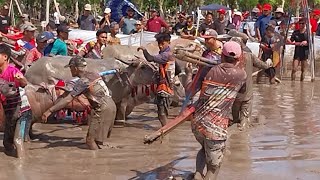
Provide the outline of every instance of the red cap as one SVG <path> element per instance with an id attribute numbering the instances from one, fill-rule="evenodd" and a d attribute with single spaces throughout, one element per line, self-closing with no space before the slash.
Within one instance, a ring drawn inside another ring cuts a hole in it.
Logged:
<path id="1" fill-rule="evenodd" d="M 265 10 L 271 11 L 272 10 L 272 6 L 270 4 L 266 3 L 267 4 L 264 4 L 262 9 Z"/>
<path id="2" fill-rule="evenodd" d="M 314 15 L 320 15 L 320 10 L 318 9 L 314 9 L 313 12 Z"/>
<path id="3" fill-rule="evenodd" d="M 217 12 L 220 14 L 226 14 L 226 10 L 224 9 L 219 9 Z"/>

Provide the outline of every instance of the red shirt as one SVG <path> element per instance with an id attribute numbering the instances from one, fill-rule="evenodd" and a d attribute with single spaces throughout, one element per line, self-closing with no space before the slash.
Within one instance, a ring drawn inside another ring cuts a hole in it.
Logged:
<path id="1" fill-rule="evenodd" d="M 314 33 L 317 31 L 318 24 L 316 19 L 312 18 L 310 20 L 311 28 L 311 32 Z"/>
<path id="2" fill-rule="evenodd" d="M 154 32 L 159 33 L 161 31 L 161 27 L 163 27 L 167 28 L 168 26 L 166 22 L 160 17 L 154 17 L 156 18 L 149 19 L 147 22 L 147 30 L 151 32 Z"/>

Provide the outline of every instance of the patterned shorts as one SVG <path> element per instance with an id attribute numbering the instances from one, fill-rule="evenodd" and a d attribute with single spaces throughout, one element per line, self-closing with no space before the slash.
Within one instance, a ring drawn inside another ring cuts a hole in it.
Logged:
<path id="1" fill-rule="evenodd" d="M 211 164 L 212 166 L 219 167 L 221 164 L 223 159 L 226 146 L 226 140 L 210 140 L 206 139 L 204 135 L 201 133 L 197 131 L 193 131 L 194 135 L 197 140 L 202 146 L 205 152 L 206 162 L 207 164 Z"/>

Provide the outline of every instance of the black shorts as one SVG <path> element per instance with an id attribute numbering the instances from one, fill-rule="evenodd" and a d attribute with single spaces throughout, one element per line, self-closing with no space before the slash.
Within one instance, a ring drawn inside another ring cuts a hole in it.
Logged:
<path id="1" fill-rule="evenodd" d="M 308 49 L 304 48 L 300 48 L 296 47 L 294 54 L 294 60 L 303 61 L 307 60 L 308 58 L 308 53 L 309 53 Z"/>

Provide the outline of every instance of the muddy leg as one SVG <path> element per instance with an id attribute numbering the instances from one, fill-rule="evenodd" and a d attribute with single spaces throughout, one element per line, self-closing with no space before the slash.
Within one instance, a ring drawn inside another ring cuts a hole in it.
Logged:
<path id="1" fill-rule="evenodd" d="M 264 73 L 265 72 L 261 71 L 259 72 L 258 72 L 256 80 L 256 82 L 258 85 L 261 81 L 262 76 Z"/>
<path id="2" fill-rule="evenodd" d="M 117 106 L 117 112 L 115 124 L 119 126 L 123 126 L 125 125 L 126 117 L 127 101 L 128 98 L 123 98 L 125 99 L 121 99 L 123 100 L 115 106 Z"/>
<path id="3" fill-rule="evenodd" d="M 194 179 L 197 180 L 203 180 L 203 173 L 205 166 L 205 162 L 206 158 L 205 155 L 205 151 L 203 147 L 198 151 L 196 159 L 196 172 L 194 176 Z"/>
<path id="4" fill-rule="evenodd" d="M 205 146 L 206 161 L 207 167 L 207 172 L 205 176 L 204 180 L 216 180 L 220 169 L 220 166 L 222 162 L 224 154 L 225 146 L 225 142 L 224 140 L 220 141 L 212 140 L 208 140 L 206 139 L 204 144 Z"/>
<path id="5" fill-rule="evenodd" d="M 15 118 L 17 113 L 14 112 L 16 111 L 8 111 L 6 112 L 5 113 L 5 121 L 4 136 L 3 143 L 5 150 L 8 155 L 14 155 L 14 139 L 16 124 L 17 119 Z"/>
<path id="6" fill-rule="evenodd" d="M 301 60 L 301 74 L 300 81 L 303 81 L 305 77 L 305 69 L 307 66 L 307 60 L 303 60 L 302 62 Z"/>
<path id="7" fill-rule="evenodd" d="M 25 113 L 27 113 L 26 116 L 27 116 L 26 119 L 25 131 L 24 136 L 24 141 L 26 142 L 30 142 L 31 125 L 32 121 L 32 111 L 30 110 Z"/>
<path id="8" fill-rule="evenodd" d="M 100 107 L 91 110 L 91 116 L 89 118 L 88 124 L 89 126 L 86 139 L 86 143 L 88 146 L 90 150 L 98 150 L 99 148 L 97 144 L 96 143 L 95 139 L 97 135 L 97 131 L 99 120 L 101 116 L 101 111 Z"/>
<path id="9" fill-rule="evenodd" d="M 298 68 L 299 62 L 298 60 L 293 60 L 292 70 L 291 79 L 293 81 L 295 81 L 297 68 Z"/>
<path id="10" fill-rule="evenodd" d="M 251 115 L 252 109 L 252 99 L 251 99 L 247 101 L 243 101 L 241 105 L 240 114 L 240 127 L 243 129 L 247 128 L 248 127 L 249 127 Z"/>
<path id="11" fill-rule="evenodd" d="M 163 97 L 162 97 L 158 95 L 157 97 L 157 101 L 158 115 L 159 120 L 162 126 L 166 125 L 167 123 L 168 109 L 167 111 L 168 105 L 169 104 L 167 104 L 169 100 L 167 99 L 169 98 Z"/>
<path id="12" fill-rule="evenodd" d="M 241 101 L 238 101 L 236 100 L 233 105 L 232 108 L 232 118 L 233 118 L 231 123 L 230 123 L 231 125 L 235 123 L 240 123 L 240 115 Z"/>
<path id="13" fill-rule="evenodd" d="M 14 136 L 14 144 L 16 148 L 17 153 L 17 157 L 19 158 L 23 158 L 25 153 L 24 150 L 24 143 L 23 145 L 24 140 L 26 121 L 25 117 L 23 116 L 21 116 L 17 122 L 16 125 Z"/>

